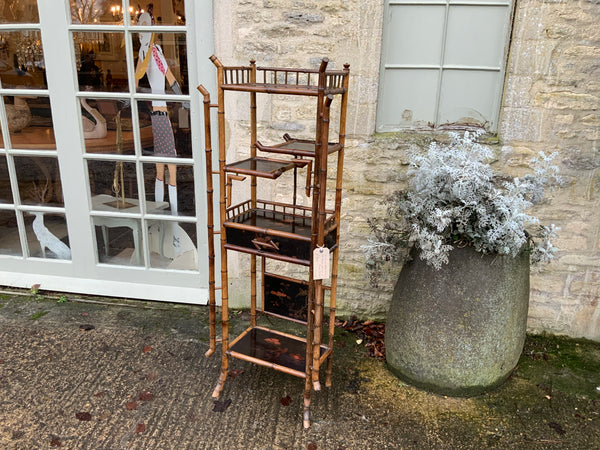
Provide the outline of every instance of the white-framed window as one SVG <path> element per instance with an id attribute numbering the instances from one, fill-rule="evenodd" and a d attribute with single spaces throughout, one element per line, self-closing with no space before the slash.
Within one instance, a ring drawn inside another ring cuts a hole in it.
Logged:
<path id="1" fill-rule="evenodd" d="M 512 0 L 386 0 L 377 118 L 377 131 L 381 132 L 408 129 L 428 129 L 472 126 L 484 128 L 492 132 L 496 132 L 503 89 L 506 61 L 511 28 Z"/>
<path id="2" fill-rule="evenodd" d="M 128 0 L 6 0 L 0 8 L 0 285 L 27 287 L 39 283 L 43 289 L 174 301 L 204 303 L 207 297 L 206 214 L 205 170 L 199 95 L 195 88 L 201 82 L 213 89 L 215 70 L 208 57 L 213 53 L 212 0 L 158 0 L 139 2 Z"/>

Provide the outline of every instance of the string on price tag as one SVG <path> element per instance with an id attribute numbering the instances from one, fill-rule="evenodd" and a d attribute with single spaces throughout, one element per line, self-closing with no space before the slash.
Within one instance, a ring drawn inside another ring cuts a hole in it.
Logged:
<path id="1" fill-rule="evenodd" d="M 330 250 L 326 247 L 316 247 L 313 253 L 313 279 L 317 280 L 328 279 L 330 275 Z"/>

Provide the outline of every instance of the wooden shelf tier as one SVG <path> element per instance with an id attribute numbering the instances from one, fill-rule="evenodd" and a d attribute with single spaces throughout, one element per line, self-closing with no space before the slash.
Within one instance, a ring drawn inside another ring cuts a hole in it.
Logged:
<path id="1" fill-rule="evenodd" d="M 275 179 L 285 172 L 295 167 L 304 167 L 309 161 L 296 160 L 279 160 L 267 158 L 253 157 L 229 164 L 224 167 L 225 172 L 235 173 L 241 175 L 259 176 L 259 177 L 271 179 Z"/>
<path id="2" fill-rule="evenodd" d="M 315 152 L 316 144 L 314 140 L 306 140 L 293 138 L 286 133 L 283 137 L 286 142 L 270 146 L 263 145 L 258 140 L 256 143 L 256 148 L 262 151 L 271 153 L 286 154 L 304 157 L 315 157 Z M 342 145 L 338 143 L 328 143 L 327 153 L 330 154 L 342 150 Z"/>
<path id="3" fill-rule="evenodd" d="M 224 223 L 226 234 L 226 248 L 252 254 L 256 254 L 305 265 L 310 264 L 312 215 L 311 208 L 259 200 L 253 209 L 250 200 L 229 209 L 227 219 Z M 329 215 L 325 223 L 324 243 L 331 251 L 336 245 L 336 224 L 334 211 L 326 211 Z"/>
<path id="4" fill-rule="evenodd" d="M 250 327 L 232 342 L 227 353 L 230 356 L 267 367 L 299 377 L 306 378 L 306 340 L 301 338 L 273 330 L 260 327 Z M 327 357 L 331 350 L 326 345 L 320 345 L 320 360 Z"/>

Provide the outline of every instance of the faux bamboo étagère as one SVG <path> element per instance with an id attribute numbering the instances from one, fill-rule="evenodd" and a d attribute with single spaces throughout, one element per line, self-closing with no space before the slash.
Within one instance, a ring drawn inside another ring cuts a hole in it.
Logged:
<path id="1" fill-rule="evenodd" d="M 305 428 L 310 426 L 311 392 L 320 390 L 320 368 L 325 365 L 325 386 L 331 386 L 334 331 L 337 286 L 343 167 L 349 72 L 349 64 L 341 70 L 327 70 L 328 60 L 324 57 L 318 69 L 257 67 L 253 60 L 248 66 L 224 66 L 215 55 L 210 58 L 217 70 L 217 102 L 212 104 L 207 90 L 202 86 L 197 87 L 204 97 L 209 253 L 210 348 L 206 356 L 212 355 L 217 349 L 216 291 L 221 292 L 221 370 L 212 397 L 218 397 L 225 387 L 231 357 L 304 378 L 303 423 Z M 257 93 L 314 97 L 315 139 L 294 138 L 286 133 L 280 143 L 264 143 L 258 140 L 257 111 Z M 230 340 L 229 323 L 229 281 L 228 252 L 246 253 L 250 259 L 250 283 L 247 294 L 250 301 L 250 323 L 246 331 Z M 249 158 L 230 161 L 226 159 L 227 149 L 225 94 L 230 95 L 248 94 L 249 98 Z M 293 189 L 282 202 L 258 198 L 258 186 L 268 180 L 272 183 L 292 183 Z M 295 322 L 304 326 L 301 335 L 284 333 L 271 327 L 258 326 L 258 318 L 264 314 Z M 212 162 L 210 108 L 217 108 L 218 151 L 219 171 L 213 171 Z M 281 261 L 294 264 L 303 275 L 298 279 L 276 272 L 270 267 L 269 261 Z M 213 207 L 213 177 L 218 178 L 219 194 L 219 231 L 215 230 Z M 333 103 L 339 101 L 338 130 L 330 130 L 330 117 Z M 327 187 L 328 172 L 335 175 L 335 192 L 328 196 Z M 217 255 L 221 262 L 220 288 L 216 285 L 215 276 Z M 325 321 L 325 292 L 329 293 L 328 321 Z M 247 196 L 241 203 L 232 204 L 234 191 L 237 198 Z M 221 239 L 217 254 L 214 243 L 216 235 Z M 323 340 L 323 328 L 327 328 L 327 337 Z M 256 286 L 260 285 L 260 303 Z M 260 259 L 260 278 L 257 264 Z"/>

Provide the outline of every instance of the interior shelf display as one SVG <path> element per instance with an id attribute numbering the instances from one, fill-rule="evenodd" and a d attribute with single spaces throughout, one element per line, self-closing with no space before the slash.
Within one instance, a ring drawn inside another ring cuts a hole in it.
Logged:
<path id="1" fill-rule="evenodd" d="M 328 60 L 324 57 L 318 69 L 309 69 L 258 67 L 253 60 L 248 66 L 224 66 L 214 54 L 211 59 L 217 70 L 217 104 L 211 104 L 209 92 L 201 85 L 197 87 L 204 97 L 208 222 L 210 341 L 209 356 L 216 352 L 217 340 L 216 290 L 221 291 L 221 371 L 212 397 L 218 397 L 223 389 L 229 372 L 229 359 L 233 357 L 284 372 L 305 379 L 303 425 L 309 428 L 311 392 L 320 390 L 320 370 L 325 367 L 325 385 L 331 386 L 333 343 L 336 303 L 345 131 L 349 73 L 349 65 L 345 64 L 342 70 L 327 70 Z M 258 140 L 257 113 L 257 94 L 272 94 L 314 97 L 314 117 L 316 122 L 314 139 L 300 139 L 284 134 L 281 143 L 265 145 Z M 247 293 L 251 308 L 249 327 L 237 337 L 229 337 L 228 253 L 232 251 L 250 254 L 250 282 Z M 249 158 L 230 161 L 226 159 L 225 96 L 229 91 L 247 93 L 250 101 Z M 297 335 L 258 325 L 259 313 L 299 323 L 302 332 Z M 277 202 L 258 198 L 258 186 L 267 180 L 283 184 L 286 200 Z M 210 108 L 218 108 L 218 170 L 213 170 L 212 161 Z M 267 263 L 274 260 L 295 264 L 303 280 L 273 272 Z M 219 231 L 215 230 L 213 204 L 213 175 L 219 182 Z M 215 281 L 216 236 L 220 237 L 221 280 L 218 288 Z M 330 115 L 333 101 L 339 102 L 338 130 L 330 130 Z M 335 188 L 328 197 L 327 178 L 335 175 Z M 233 189 L 241 191 L 235 198 L 246 196 L 240 203 L 232 204 Z M 250 182 L 244 193 L 239 182 L 248 178 Z M 325 308 L 326 291 L 329 295 L 328 315 Z M 305 172 L 305 179 L 298 179 Z"/>

